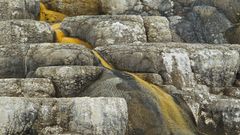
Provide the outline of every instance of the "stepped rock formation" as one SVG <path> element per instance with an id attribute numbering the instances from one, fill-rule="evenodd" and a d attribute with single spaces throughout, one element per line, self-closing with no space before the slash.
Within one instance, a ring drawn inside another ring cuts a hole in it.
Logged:
<path id="1" fill-rule="evenodd" d="M 7 135 L 147 135 L 240 135 L 240 54 L 240 45 L 233 43 L 239 43 L 240 32 L 239 28 L 240 14 L 240 1 L 236 0 L 0 0 L 0 134 Z"/>

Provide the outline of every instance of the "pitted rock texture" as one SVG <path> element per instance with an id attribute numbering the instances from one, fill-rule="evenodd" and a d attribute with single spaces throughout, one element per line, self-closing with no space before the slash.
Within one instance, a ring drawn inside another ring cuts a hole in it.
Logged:
<path id="1" fill-rule="evenodd" d="M 38 98 L 51 97 L 55 97 L 55 89 L 50 79 L 38 78 L 32 79 L 34 78 L 30 78 L 28 79 L 0 79 L 0 96 L 17 97 L 34 97 Z"/>
<path id="2" fill-rule="evenodd" d="M 77 97 L 81 95 L 85 90 L 85 89 L 98 79 L 104 70 L 105 69 L 100 67 L 82 66 L 60 66 L 58 67 L 42 67 L 38 68 L 34 74 L 34 77 L 43 78 L 47 78 L 51 79 L 58 93 L 57 97 Z"/>
<path id="3" fill-rule="evenodd" d="M 50 43 L 46 43 L 42 44 L 41 43 L 37 44 L 23 44 L 1 45 L 0 48 L 0 55 L 1 57 L 0 62 L 1 60 L 0 69 L 0 78 L 23 78 L 27 76 L 27 75 L 31 75 L 38 67 L 49 66 L 53 66 L 74 65 L 83 65 L 81 66 L 87 65 L 89 66 L 98 65 L 99 62 L 91 52 L 90 50 L 81 46 L 72 45 L 68 44 L 62 45 L 64 44 Z"/>
<path id="4" fill-rule="evenodd" d="M 0 0 L 0 21 L 2 21 L 14 19 L 32 19 L 37 20 L 39 15 L 40 5 L 39 7 L 40 1 L 41 0 Z"/>
<path id="5" fill-rule="evenodd" d="M 0 37 L 1 37 L 0 41 L 0 45 L 6 44 L 10 44 L 17 43 L 15 44 L 22 43 L 41 43 L 50 42 L 50 43 L 54 41 L 54 33 L 49 24 L 42 22 L 31 20 L 9 20 L 7 21 L 0 21 Z"/>
<path id="6" fill-rule="evenodd" d="M 147 42 L 143 20 L 140 16 L 128 16 L 124 15 L 122 16 L 81 16 L 69 18 L 67 18 L 62 22 L 61 27 L 67 34 L 68 32 L 71 37 L 76 37 L 87 41 L 93 45 L 93 47 L 102 46 L 106 46 L 114 44 L 126 43 Z"/>
<path id="7" fill-rule="evenodd" d="M 65 133 L 80 134 L 108 135 L 113 134 L 120 135 L 124 135 L 126 131 L 126 125 L 128 121 L 127 109 L 126 100 L 119 98 L 82 98 L 62 99 L 30 98 L 16 98 L 2 97 L 0 100 L 0 116 L 1 120 L 0 127 L 0 132 L 2 135 L 9 134 L 38 134 L 42 135 L 51 134 L 67 134 Z"/>

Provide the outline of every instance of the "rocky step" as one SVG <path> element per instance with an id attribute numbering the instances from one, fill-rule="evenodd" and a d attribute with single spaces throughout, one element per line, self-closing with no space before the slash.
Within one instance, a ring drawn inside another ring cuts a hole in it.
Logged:
<path id="1" fill-rule="evenodd" d="M 239 45 L 221 45 L 199 44 L 173 43 L 139 43 L 137 44 L 127 44 L 98 47 L 96 49 L 103 57 L 117 69 L 127 71 L 134 72 L 153 73 L 157 73 L 161 75 L 164 81 L 164 84 L 170 84 L 174 85 L 179 88 L 188 87 L 192 87 L 196 84 L 201 84 L 206 85 L 210 87 L 224 87 L 233 85 L 237 78 L 236 76 L 239 71 L 240 58 L 239 55 Z"/>
<path id="2" fill-rule="evenodd" d="M 33 19 L 37 20 L 39 16 L 40 10 L 40 0 L 0 0 L 0 13 L 1 11 L 0 17 L 0 21 L 2 21 L 14 19 Z"/>
<path id="3" fill-rule="evenodd" d="M 105 46 L 115 44 L 123 43 L 146 42 L 168 42 L 172 41 L 172 37 L 167 18 L 159 16 L 147 16 L 143 17 L 134 15 L 116 15 L 112 16 L 82 16 L 67 18 L 62 22 L 61 28 L 65 35 L 71 37 L 76 37 L 82 40 L 89 42 L 94 47 L 101 46 Z M 50 25 L 45 22 L 38 21 L 25 19 L 26 20 L 14 20 L 0 21 L 1 26 L 0 27 L 1 31 L 0 36 L 3 37 L 0 41 L 0 45 L 6 44 L 33 43 L 50 43 L 55 42 L 55 35 L 56 35 Z M 91 27 L 94 25 L 96 27 Z"/>
<path id="4" fill-rule="evenodd" d="M 54 32 L 51 28 L 50 25 L 44 22 L 42 22 L 31 20 L 25 19 L 27 20 L 14 20 L 0 21 L 0 37 L 1 37 L 0 41 L 0 45 L 9 44 L 32 43 L 41 43 L 54 42 Z"/>
<path id="5" fill-rule="evenodd" d="M 0 97 L 0 116 L 1 120 L 0 127 L 0 134 L 38 134 L 42 135 L 51 134 L 71 134 L 78 135 L 76 134 L 107 135 L 111 134 L 118 135 L 124 135 L 126 131 L 127 121 L 128 123 L 128 117 L 126 101 L 121 98 L 89 98 L 85 97 L 81 98 L 62 98 L 58 99 L 50 98 L 18 98 Z"/>
<path id="6" fill-rule="evenodd" d="M 44 98 L 55 97 L 56 92 L 54 86 L 51 81 L 52 80 L 41 78 L 31 78 L 21 79 L 14 78 L 10 79 L 0 79 L 0 96 L 3 97 L 19 97 Z"/>
<path id="7" fill-rule="evenodd" d="M 61 24 L 61 29 L 71 37 L 76 37 L 80 39 L 84 40 L 90 43 L 93 47 L 102 46 L 107 46 L 115 44 L 133 43 L 140 42 L 168 42 L 172 41 L 172 38 L 167 18 L 159 16 L 149 16 L 143 17 L 145 16 L 127 15 L 103 15 L 99 16 L 85 16 L 69 17 L 65 19 Z"/>
<path id="8" fill-rule="evenodd" d="M 1 59 L 0 70 L 0 78 L 24 78 L 29 74 L 30 74 L 35 71 L 38 67 L 48 66 L 71 65 L 83 65 L 81 66 L 87 65 L 89 66 L 98 65 L 98 61 L 90 50 L 84 47 L 79 45 L 65 44 L 66 45 L 55 43 L 45 43 L 39 44 L 41 43 L 37 44 L 14 44 L 10 45 L 8 44 L 4 45 L 0 45 L 0 55 Z"/>

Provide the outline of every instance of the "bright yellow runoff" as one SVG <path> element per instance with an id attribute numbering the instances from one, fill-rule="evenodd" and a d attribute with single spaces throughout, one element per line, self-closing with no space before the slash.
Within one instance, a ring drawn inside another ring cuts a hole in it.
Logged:
<path id="1" fill-rule="evenodd" d="M 52 25 L 51 24 L 51 28 L 54 30 L 60 29 L 61 25 L 61 23 L 57 23 Z"/>
<path id="2" fill-rule="evenodd" d="M 60 43 L 70 43 L 82 45 L 86 47 L 87 48 L 92 49 L 92 46 L 88 44 L 88 43 L 78 39 L 78 38 L 64 37 L 63 37 Z"/>
<path id="3" fill-rule="evenodd" d="M 150 83 L 142 79 L 136 75 L 132 73 L 126 72 L 128 74 L 134 77 L 135 80 L 152 93 L 156 99 L 158 103 L 162 113 L 164 117 L 164 120 L 167 122 L 168 126 L 173 132 L 177 130 L 182 132 L 186 135 L 191 135 L 193 134 L 186 121 L 183 116 L 181 108 L 177 105 L 171 96 L 165 92 L 159 87 L 156 85 Z"/>
<path id="4" fill-rule="evenodd" d="M 56 36 L 55 34 L 56 38 L 55 36 L 57 42 L 62 43 L 62 39 L 63 40 L 65 36 L 64 32 L 60 31 L 62 30 L 57 29 L 56 31 L 55 29 L 55 32 Z"/>
<path id="5" fill-rule="evenodd" d="M 108 65 L 108 61 L 107 63 L 98 52 L 94 50 L 91 51 L 94 53 L 94 54 L 100 61 L 102 65 L 103 66 L 108 69 L 111 70 L 114 68 L 109 64 Z"/>
<path id="6" fill-rule="evenodd" d="M 160 88 L 159 87 L 144 80 L 144 78 L 141 74 L 139 78 L 139 76 L 135 74 L 127 72 L 124 72 L 130 75 L 140 84 L 145 88 L 150 91 L 150 92 L 155 98 L 159 106 L 161 112 L 167 124 L 168 128 L 172 130 L 173 134 L 175 130 L 181 131 L 183 135 L 190 135 L 192 134 L 191 130 L 183 116 L 183 114 L 181 108 L 176 104 L 171 96 L 166 93 Z M 52 29 L 55 31 L 56 37 L 56 41 L 60 43 L 71 43 L 76 44 L 83 45 L 88 48 L 92 49 L 93 48 L 89 43 L 83 41 L 76 38 L 66 37 L 64 33 L 60 28 L 60 23 L 59 23 L 52 25 Z M 41 3 L 40 8 L 41 9 L 40 16 L 40 20 L 52 23 L 56 22 L 60 22 L 66 17 L 64 14 L 49 10 Z M 97 51 L 93 50 L 92 50 L 93 54 L 98 58 L 102 65 L 104 67 L 110 70 L 114 69 L 112 65 L 111 65 L 106 61 L 104 59 Z"/>
<path id="7" fill-rule="evenodd" d="M 63 14 L 58 12 L 52 11 L 47 9 L 44 4 L 40 3 L 40 21 L 45 21 L 51 23 L 61 22 L 61 21 L 67 16 Z"/>

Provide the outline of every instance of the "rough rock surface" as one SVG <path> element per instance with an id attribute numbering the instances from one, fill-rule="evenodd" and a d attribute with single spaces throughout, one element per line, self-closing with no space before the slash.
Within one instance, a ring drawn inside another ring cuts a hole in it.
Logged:
<path id="1" fill-rule="evenodd" d="M 0 45 L 4 44 L 21 43 L 38 43 L 53 42 L 54 38 L 54 33 L 50 27 L 50 25 L 44 22 L 42 22 L 31 20 L 9 20 L 7 21 L 0 21 L 0 37 L 1 37 L 0 41 Z"/>
<path id="2" fill-rule="evenodd" d="M 143 17 L 144 23 L 145 28 L 147 33 L 147 38 L 148 42 L 170 42 L 172 41 L 172 37 L 171 32 L 169 26 L 169 20 L 168 22 L 167 18 L 158 16 L 146 16 L 148 17 Z"/>
<path id="3" fill-rule="evenodd" d="M 0 68 L 0 78 L 21 78 L 26 77 L 26 75 L 30 74 L 35 71 L 38 67 L 46 66 L 50 66 L 73 65 L 90 65 L 88 66 L 98 65 L 98 62 L 94 55 L 92 54 L 90 50 L 81 46 L 72 45 L 68 44 L 63 45 L 55 43 L 46 43 L 42 44 L 40 43 L 38 44 L 23 44 L 1 45 L 0 48 L 0 54 L 1 58 L 0 61 L 1 61 Z"/>
<path id="4" fill-rule="evenodd" d="M 101 46 L 105 46 L 114 44 L 125 43 L 144 42 L 148 41 L 147 40 L 144 27 L 143 19 L 139 16 L 102 16 L 98 17 L 94 16 L 77 16 L 79 17 L 66 18 L 62 23 L 61 28 L 72 37 L 77 37 L 81 39 L 85 40 L 92 44 L 94 47 Z"/>
<path id="5" fill-rule="evenodd" d="M 120 14 L 132 14 L 151 15 L 159 15 L 163 14 L 166 15 L 171 14 L 173 6 L 173 2 L 170 0 L 124 0 L 118 1 L 120 0 L 67 0 L 69 1 L 59 0 L 52 1 L 50 0 L 42 0 L 42 2 L 46 4 L 49 8 L 66 14 L 70 16 L 85 15 L 90 15 L 95 14 L 93 15 L 102 14 L 109 14 L 113 15 Z"/>
<path id="6" fill-rule="evenodd" d="M 40 0 L 0 0 L 0 21 L 15 19 L 37 19 L 39 15 L 39 10 L 40 8 L 39 3 L 40 5 Z"/>
<path id="7" fill-rule="evenodd" d="M 90 50 L 82 46 L 79 46 L 68 44 L 63 45 L 59 44 L 51 44 L 48 43 L 44 44 L 35 44 L 31 45 L 26 56 L 26 69 L 27 73 L 34 71 L 39 67 L 47 66 L 51 66 L 70 65 L 80 65 L 84 66 L 86 65 L 90 66 L 99 64 L 98 63 L 98 62 L 94 55 L 92 54 Z"/>
<path id="8" fill-rule="evenodd" d="M 187 131 L 174 126 L 174 130 L 169 129 L 166 125 L 166 122 L 169 120 L 164 119 L 163 113 L 161 113 L 162 108 L 157 104 L 156 95 L 152 95 L 152 93 L 147 90 L 144 86 L 134 80 L 133 77 L 128 74 L 122 72 L 116 71 L 111 71 L 107 70 L 103 72 L 101 77 L 89 87 L 85 91 L 81 96 L 100 97 L 119 97 L 123 98 L 127 101 L 128 107 L 128 117 L 129 119 L 127 129 L 127 134 L 131 135 L 134 134 L 139 134 L 144 133 L 142 134 L 157 135 L 165 135 L 173 133 L 174 134 L 186 134 Z M 187 117 L 190 114 L 183 113 L 183 115 Z M 192 130 L 193 133 L 188 133 L 193 135 L 196 131 Z M 160 100 L 168 100 L 164 98 Z M 160 121 L 155 121 L 156 118 Z M 161 111 L 155 111 L 159 109 Z M 187 121 L 191 123 L 188 119 Z M 174 113 L 176 112 L 171 112 Z M 190 128 L 191 130 L 191 125 Z"/>
<path id="9" fill-rule="evenodd" d="M 52 80 L 41 78 L 37 79 L 37 78 L 34 79 L 30 78 L 28 79 L 0 79 L 0 96 L 17 97 L 34 97 L 39 98 L 50 97 L 54 97 L 55 95 L 55 89 L 51 81 Z"/>
<path id="10" fill-rule="evenodd" d="M 238 44 L 233 45 L 221 43 L 239 43 L 239 4 L 240 0 L 41 0 L 46 6 L 45 13 L 41 8 L 41 15 L 52 22 L 56 21 L 56 14 L 61 15 L 62 19 L 66 16 L 73 16 L 65 19 L 58 29 L 56 24 L 52 29 L 49 24 L 26 19 L 39 19 L 40 0 L 0 0 L 0 79 L 0 134 L 38 134 L 42 135 L 55 134 L 86 134 L 97 135 L 104 134 L 109 135 L 113 134 L 122 135 L 126 134 L 145 135 L 178 135 L 201 134 L 197 131 L 212 135 L 218 134 L 223 135 L 240 135 L 239 109 L 240 87 L 240 56 L 239 58 L 240 48 Z M 76 46 L 81 40 L 89 42 L 99 52 L 99 56 L 82 46 Z M 57 36 L 62 37 L 65 33 L 66 41 L 72 44 L 46 43 L 42 42 L 54 42 Z M 111 70 L 101 67 L 100 61 L 106 66 L 101 57 L 115 68 Z M 191 43 L 159 43 L 157 42 L 189 42 Z M 104 98 L 75 98 L 84 96 Z M 184 120 L 188 124 L 184 129 Z M 93 15 L 97 16 L 75 16 L 80 15 Z M 163 94 L 164 90 L 171 95 Z M 139 78 L 143 78 L 146 82 Z M 162 90 L 156 86 L 160 86 Z"/>
<path id="11" fill-rule="evenodd" d="M 38 68 L 34 74 L 35 77 L 42 78 L 48 78 L 52 80 L 57 91 L 58 92 L 57 97 L 77 97 L 81 95 L 81 93 L 85 91 L 85 89 L 98 79 L 104 70 L 105 69 L 100 67 L 82 66 L 60 66 L 58 67 L 42 67 Z"/>
<path id="12" fill-rule="evenodd" d="M 209 43 L 216 44 L 227 43 L 227 39 L 225 37 L 225 31 L 231 27 L 232 27 L 232 23 L 222 14 L 214 7 L 208 6 L 196 6 L 193 8 L 193 12 L 189 13 L 186 20 L 183 21 L 178 24 L 177 25 L 177 30 L 179 35 L 187 42 L 194 42 Z"/>
<path id="13" fill-rule="evenodd" d="M 81 134 L 110 135 L 108 134 L 124 135 L 126 131 L 126 124 L 128 120 L 126 100 L 119 98 L 83 98 L 61 99 L 29 98 L 14 98 L 2 97 L 0 100 L 0 117 L 1 121 L 0 126 L 0 134 L 38 134 L 42 135 L 51 134 L 64 134 L 68 133 L 77 134 Z"/>
<path id="14" fill-rule="evenodd" d="M 232 48 L 225 47 L 221 46 L 208 45 L 210 47 L 206 48 L 207 45 L 201 44 L 196 44 L 172 43 L 163 43 L 151 44 L 132 44 L 127 47 L 124 45 L 116 45 L 105 47 L 100 47 L 96 48 L 103 56 L 104 58 L 116 68 L 122 70 L 134 72 L 150 72 L 159 73 L 163 77 L 164 83 L 169 84 L 175 84 L 178 88 L 185 87 L 189 87 L 194 86 L 194 81 L 196 81 L 200 84 L 217 87 L 230 86 L 234 83 L 239 67 L 239 51 L 236 51 L 237 46 Z"/>

